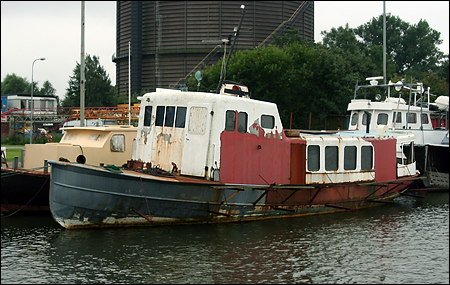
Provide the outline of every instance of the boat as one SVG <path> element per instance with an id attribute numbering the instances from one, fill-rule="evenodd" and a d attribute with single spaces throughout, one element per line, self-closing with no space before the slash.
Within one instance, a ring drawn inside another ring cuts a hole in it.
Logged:
<path id="1" fill-rule="evenodd" d="M 427 191 L 449 191 L 449 134 L 448 130 L 446 135 L 440 144 L 435 144 L 415 145 L 415 149 L 417 161 L 416 162 L 420 169 L 422 169 L 426 179 L 422 179 L 423 185 L 428 188 Z M 409 146 L 405 146 L 405 150 L 408 152 Z"/>
<path id="2" fill-rule="evenodd" d="M 56 222 L 66 229 L 126 226 L 146 226 L 172 224 L 235 222 L 290 217 L 360 209 L 389 203 L 404 192 L 409 185 L 420 178 L 416 170 L 413 150 L 406 154 L 395 152 L 413 141 L 414 134 L 380 129 L 369 131 L 310 132 L 283 128 L 276 104 L 252 99 L 247 86 L 225 79 L 225 71 L 238 35 L 246 7 L 242 5 L 242 15 L 215 93 L 187 91 L 159 88 L 138 98 L 141 102 L 137 133 L 130 160 L 125 167 L 110 169 L 89 165 L 51 160 L 51 178 L 49 200 L 51 214 Z M 396 160 L 398 155 L 405 155 L 405 159 Z M 199 83 L 202 77 L 196 74 Z"/>
<path id="3" fill-rule="evenodd" d="M 121 165 L 127 162 L 131 156 L 133 140 L 136 136 L 137 127 L 125 125 L 106 125 L 102 127 L 65 127 L 60 129 L 65 133 L 59 143 L 33 144 L 26 144 L 23 161 L 23 167 L 7 165 L 1 168 L 1 213 L 10 213 L 20 210 L 26 212 L 33 211 L 44 211 L 49 212 L 49 198 L 50 174 L 47 160 L 53 160 L 72 161 L 78 163 L 96 165 Z"/>
<path id="4" fill-rule="evenodd" d="M 410 133 L 390 131 L 381 128 L 373 131 L 358 130 L 350 131 L 311 131 L 284 129 L 275 103 L 251 99 L 246 86 L 230 81 L 224 81 L 219 93 L 195 92 L 159 88 L 140 97 L 141 103 L 137 133 L 131 159 L 124 168 L 110 169 L 96 166 L 58 161 L 51 161 L 50 206 L 51 213 L 56 222 L 67 229 L 124 226 L 138 226 L 197 223 L 235 222 L 289 217 L 360 209 L 389 203 L 403 192 L 410 184 L 419 179 L 413 152 L 404 154 L 406 159 L 397 159 L 396 150 L 413 143 L 414 135 Z"/>
<path id="5" fill-rule="evenodd" d="M 448 160 L 448 119 L 449 101 L 448 96 L 438 96 L 434 103 L 430 103 L 430 87 L 425 94 L 422 83 L 406 84 L 404 80 L 394 83 L 390 81 L 386 84 L 378 84 L 378 80 L 384 77 L 369 77 L 370 85 L 360 85 L 356 84 L 354 97 L 348 105 L 347 109 L 351 112 L 348 130 L 353 130 L 385 128 L 389 130 L 401 131 L 413 133 L 415 137 L 413 146 L 416 156 L 417 167 L 422 176 L 428 178 L 420 181 L 416 188 L 426 187 L 424 190 L 448 189 L 449 183 Z M 376 102 L 366 98 L 367 90 L 375 88 L 385 89 L 386 99 L 380 102 L 381 94 L 376 95 Z M 402 98 L 391 95 L 391 89 L 398 91 L 404 89 L 409 90 L 409 104 Z M 364 98 L 357 98 L 357 90 L 364 90 Z M 401 153 L 400 148 L 396 152 Z"/>

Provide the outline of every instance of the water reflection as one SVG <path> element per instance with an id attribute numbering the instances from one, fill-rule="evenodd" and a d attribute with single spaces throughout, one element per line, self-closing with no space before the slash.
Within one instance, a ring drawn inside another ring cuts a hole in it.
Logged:
<path id="1" fill-rule="evenodd" d="M 402 199 L 399 205 L 388 205 L 374 209 L 298 218 L 227 224 L 168 226 L 140 228 L 69 230 L 62 229 L 49 216 L 39 217 L 11 217 L 2 222 L 2 283 L 196 283 L 404 283 L 449 283 L 449 221 L 448 192 L 434 200 Z"/>

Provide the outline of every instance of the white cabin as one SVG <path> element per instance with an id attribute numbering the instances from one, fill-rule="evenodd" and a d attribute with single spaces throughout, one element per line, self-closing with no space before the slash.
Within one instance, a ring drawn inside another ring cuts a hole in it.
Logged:
<path id="1" fill-rule="evenodd" d="M 412 98 L 417 105 L 408 105 L 403 98 L 399 98 L 391 97 L 388 88 L 388 95 L 386 99 L 380 102 L 367 99 L 356 99 L 352 99 L 348 106 L 347 110 L 351 112 L 348 130 L 366 130 L 367 126 L 371 130 L 376 130 L 385 127 L 390 130 L 405 131 L 412 132 L 415 136 L 415 143 L 420 145 L 425 144 L 439 144 L 444 137 L 447 131 L 443 129 L 433 129 L 431 114 L 436 113 L 436 110 L 431 110 L 429 106 L 424 107 L 418 106 L 416 96 L 417 90 L 415 90 L 414 97 Z M 382 87 L 390 88 L 389 84 Z M 390 83 L 391 87 L 397 85 Z M 368 87 L 376 87 L 376 84 Z M 370 118 L 368 121 L 368 115 Z"/>
<path id="2" fill-rule="evenodd" d="M 158 89 L 154 92 L 145 94 L 141 100 L 140 117 L 135 145 L 132 158 L 146 163 L 150 162 L 154 166 L 170 172 L 175 168 L 179 170 L 181 174 L 205 177 L 212 174 L 213 169 L 220 168 L 220 134 L 224 131 L 234 131 L 236 127 L 239 133 L 253 132 L 252 124 L 256 124 L 264 130 L 265 137 L 279 135 L 280 139 L 283 128 L 276 104 L 251 99 L 246 96 L 241 97 L 237 94 L 220 94 L 200 92 L 183 92 L 179 90 L 165 89 Z"/>

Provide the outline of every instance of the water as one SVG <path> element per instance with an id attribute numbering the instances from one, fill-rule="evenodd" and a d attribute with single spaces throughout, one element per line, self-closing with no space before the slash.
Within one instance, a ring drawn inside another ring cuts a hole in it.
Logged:
<path id="1" fill-rule="evenodd" d="M 168 226 L 137 228 L 66 230 L 54 222 L 50 215 L 16 215 L 2 220 L 1 231 L 1 283 L 189 283 L 193 284 L 212 283 L 342 283 L 449 283 L 449 197 L 448 193 L 430 193 L 424 201 L 409 197 L 399 197 L 397 205 L 386 205 L 376 208 L 351 212 L 286 219 L 226 224 Z"/>

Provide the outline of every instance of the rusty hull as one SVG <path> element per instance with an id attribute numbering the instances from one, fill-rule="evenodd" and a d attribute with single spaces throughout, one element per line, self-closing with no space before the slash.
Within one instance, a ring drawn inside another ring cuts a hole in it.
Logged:
<path id="1" fill-rule="evenodd" d="M 147 226 L 169 224 L 204 223 L 232 222 L 291 217 L 351 210 L 381 205 L 380 201 L 388 201 L 398 196 L 398 191 L 413 182 L 413 180 L 394 181 L 380 185 L 369 185 L 361 184 L 328 186 L 324 185 L 233 185 L 201 179 L 180 176 L 172 177 L 161 177 L 125 170 L 121 173 L 112 172 L 98 167 L 50 161 L 52 177 L 50 195 L 51 212 L 55 220 L 67 229 L 124 226 Z M 80 175 L 85 179 L 80 179 Z"/>

